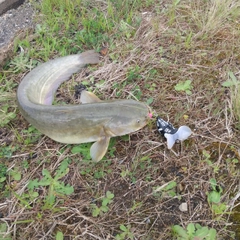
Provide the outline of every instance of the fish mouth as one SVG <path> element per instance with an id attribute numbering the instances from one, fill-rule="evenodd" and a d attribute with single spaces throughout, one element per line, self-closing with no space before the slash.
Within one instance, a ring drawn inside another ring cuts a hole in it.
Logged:
<path id="1" fill-rule="evenodd" d="M 147 117 L 151 119 L 153 116 L 153 115 L 150 111 L 147 116 Z"/>
<path id="2" fill-rule="evenodd" d="M 150 106 L 146 104 L 146 106 L 148 109 L 147 119 L 152 119 L 154 114 L 153 115 L 153 111 Z"/>

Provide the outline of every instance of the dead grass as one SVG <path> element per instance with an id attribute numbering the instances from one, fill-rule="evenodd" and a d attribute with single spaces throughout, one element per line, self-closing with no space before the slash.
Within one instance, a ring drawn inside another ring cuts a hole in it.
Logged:
<path id="1" fill-rule="evenodd" d="M 65 146 L 42 136 L 34 143 L 24 145 L 23 128 L 27 129 L 25 120 L 19 115 L 3 133 L 3 143 L 8 140 L 7 145 L 18 146 L 11 158 L 1 160 L 7 165 L 9 170 L 18 167 L 22 175 L 21 180 L 17 181 L 9 177 L 5 188 L 9 195 L 1 197 L 0 209 L 3 215 L 1 221 L 6 223 L 8 232 L 12 234 L 12 239 L 54 239 L 59 230 L 64 234 L 64 239 L 116 239 L 116 235 L 121 233 L 120 225 L 129 225 L 134 238 L 143 240 L 152 239 L 174 239 L 171 233 L 171 226 L 177 224 L 185 227 L 191 222 L 217 229 L 219 239 L 233 239 L 233 230 L 228 226 L 232 224 L 228 211 L 233 210 L 238 203 L 235 197 L 239 195 L 239 130 L 235 128 L 236 121 L 233 115 L 233 108 L 229 89 L 222 88 L 221 83 L 226 80 L 228 71 L 238 72 L 240 46 L 238 28 L 239 15 L 237 15 L 238 1 L 210 1 L 204 4 L 200 1 L 181 1 L 172 11 L 172 2 L 167 0 L 142 9 L 138 14 L 142 21 L 131 37 L 123 37 L 107 45 L 109 52 L 95 69 L 88 69 L 74 78 L 76 82 L 94 79 L 89 86 L 95 86 L 99 81 L 104 80 L 104 84 L 95 89 L 96 94 L 105 99 L 130 98 L 140 93 L 140 101 L 146 101 L 152 97 L 154 102 L 150 105 L 154 113 L 171 122 L 174 126 L 187 125 L 194 131 L 192 137 L 181 145 L 177 143 L 171 151 L 167 150 L 164 139 L 160 137 L 155 128 L 155 120 L 139 132 L 131 134 L 129 142 L 118 137 L 114 147 L 114 156 L 107 155 L 107 159 L 97 164 L 84 160 L 83 155 L 70 153 L 72 146 Z M 57 200 L 52 209 L 42 210 L 43 203 L 48 191 L 44 186 L 38 189 L 39 197 L 28 201 L 28 208 L 21 200 L 28 191 L 26 186 L 31 179 L 42 178 L 42 169 L 48 169 L 53 175 L 64 158 L 70 158 L 69 173 L 61 179 L 75 188 L 71 196 L 57 196 Z M 215 214 L 207 200 L 207 195 L 211 190 L 210 178 L 216 179 L 218 184 L 223 190 L 220 201 L 229 207 L 219 215 Z M 107 212 L 96 217 L 92 216 L 91 204 L 101 205 L 101 199 L 109 191 L 115 194 Z M 178 185 L 174 188 L 175 196 L 154 193 L 154 189 L 174 180 Z M 188 79 L 192 80 L 193 89 L 191 96 L 173 89 L 176 84 Z M 72 83 L 59 90 L 60 95 L 74 104 Z M 188 203 L 188 212 L 180 212 L 179 207 L 182 202 Z M 9 131 L 16 136 L 12 140 L 8 139 Z M 238 163 L 232 164 L 231 159 L 237 159 Z M 23 167 L 23 161 L 28 162 L 28 167 Z M 16 134 L 21 135 L 17 139 Z M 209 153 L 209 159 L 205 156 Z"/>

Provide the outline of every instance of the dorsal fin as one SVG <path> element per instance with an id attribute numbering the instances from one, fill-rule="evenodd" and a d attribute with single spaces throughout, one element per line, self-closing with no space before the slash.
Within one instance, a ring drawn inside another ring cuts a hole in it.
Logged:
<path id="1" fill-rule="evenodd" d="M 81 95 L 80 100 L 82 104 L 89 103 L 93 103 L 99 102 L 103 101 L 99 99 L 94 93 L 86 91 L 87 90 L 83 90 L 81 93 Z"/>

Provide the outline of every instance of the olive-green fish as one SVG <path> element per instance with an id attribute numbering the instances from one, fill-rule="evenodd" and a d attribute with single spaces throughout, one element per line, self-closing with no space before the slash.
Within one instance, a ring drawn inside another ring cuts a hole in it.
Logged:
<path id="1" fill-rule="evenodd" d="M 49 137 L 58 142 L 69 144 L 76 144 L 90 142 L 96 142 L 91 146 L 90 155 L 94 161 L 100 161 L 106 153 L 109 143 L 111 137 L 119 136 L 131 133 L 140 129 L 146 125 L 149 114 L 148 107 L 143 103 L 132 100 L 114 100 L 102 101 L 94 94 L 84 90 L 81 94 L 80 100 L 82 104 L 76 105 L 52 105 L 55 92 L 61 83 L 69 79 L 73 73 L 77 73 L 88 64 L 95 64 L 99 63 L 99 54 L 93 51 L 88 51 L 83 53 L 54 59 L 40 65 L 34 69 L 24 77 L 19 86 L 17 92 L 17 99 L 20 110 L 25 119 L 40 131 Z"/>

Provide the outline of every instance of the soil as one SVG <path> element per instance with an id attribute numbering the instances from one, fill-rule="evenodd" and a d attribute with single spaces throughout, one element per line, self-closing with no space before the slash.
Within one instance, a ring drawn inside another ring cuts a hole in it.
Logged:
<path id="1" fill-rule="evenodd" d="M 14 49 L 14 40 L 15 38 L 22 39 L 28 34 L 29 30 L 34 29 L 35 24 L 33 20 L 34 16 L 34 10 L 33 6 L 29 1 L 25 1 L 22 5 L 15 9 L 8 10 L 7 12 L 0 16 L 0 67 L 4 65 L 7 60 L 11 57 Z"/>

